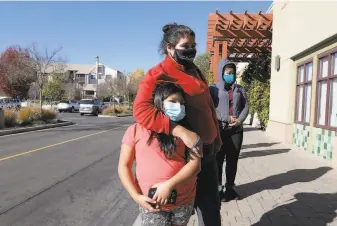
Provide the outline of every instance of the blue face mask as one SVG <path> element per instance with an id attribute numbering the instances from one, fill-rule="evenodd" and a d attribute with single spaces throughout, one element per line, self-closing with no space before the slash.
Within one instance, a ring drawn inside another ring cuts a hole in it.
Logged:
<path id="1" fill-rule="evenodd" d="M 225 83 L 229 84 L 233 84 L 235 81 L 235 75 L 233 74 L 223 74 L 223 78 L 225 82 Z"/>
<path id="2" fill-rule="evenodd" d="M 175 122 L 177 122 L 181 120 L 185 117 L 186 113 L 185 112 L 185 106 L 178 103 L 167 102 L 164 106 L 165 108 L 165 114 L 170 117 L 171 120 Z"/>

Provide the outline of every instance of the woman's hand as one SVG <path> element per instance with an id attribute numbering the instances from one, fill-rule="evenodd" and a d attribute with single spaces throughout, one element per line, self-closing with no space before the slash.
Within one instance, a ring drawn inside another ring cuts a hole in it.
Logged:
<path id="1" fill-rule="evenodd" d="M 178 137 L 183 141 L 185 145 L 189 148 L 200 158 L 202 158 L 202 149 L 203 145 L 201 140 L 199 136 L 195 133 L 179 125 L 174 128 L 172 133 L 174 137 L 175 136 Z"/>
<path id="2" fill-rule="evenodd" d="M 142 195 L 139 195 L 135 197 L 135 201 L 143 208 L 149 212 L 156 212 L 160 211 L 159 209 L 155 209 L 153 205 L 157 204 L 156 203 L 156 201 L 146 196 Z"/>
<path id="3" fill-rule="evenodd" d="M 155 195 L 153 196 L 153 200 L 155 200 L 157 204 L 162 206 L 167 204 L 169 198 L 173 189 L 173 186 L 167 181 L 159 183 L 158 183 L 152 186 L 152 188 L 157 188 Z"/>

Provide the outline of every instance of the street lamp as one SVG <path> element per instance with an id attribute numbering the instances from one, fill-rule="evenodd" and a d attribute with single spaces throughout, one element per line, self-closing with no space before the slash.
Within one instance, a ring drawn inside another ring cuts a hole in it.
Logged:
<path id="1" fill-rule="evenodd" d="M 99 83 L 98 82 L 98 74 L 99 60 L 99 56 L 94 57 L 96 58 L 96 78 L 97 82 L 96 93 L 96 98 L 98 98 L 98 87 Z"/>

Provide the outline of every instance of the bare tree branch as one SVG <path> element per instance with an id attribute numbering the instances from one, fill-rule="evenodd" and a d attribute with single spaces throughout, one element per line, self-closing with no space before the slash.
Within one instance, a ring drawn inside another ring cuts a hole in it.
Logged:
<path id="1" fill-rule="evenodd" d="M 56 59 L 57 56 L 62 49 L 62 47 L 57 48 L 51 51 L 50 51 L 46 47 L 44 53 L 40 52 L 34 43 L 30 49 L 29 47 L 29 51 L 31 55 L 30 67 L 34 70 L 36 71 L 36 78 L 37 84 L 39 88 L 40 98 L 40 106 L 42 110 L 42 91 L 44 86 L 48 80 L 50 74 L 58 75 L 58 76 L 62 75 L 65 71 L 65 62 L 60 58 Z"/>

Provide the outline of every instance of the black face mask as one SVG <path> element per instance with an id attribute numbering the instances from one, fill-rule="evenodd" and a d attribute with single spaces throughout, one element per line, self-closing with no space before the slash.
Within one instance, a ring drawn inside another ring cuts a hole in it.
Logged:
<path id="1" fill-rule="evenodd" d="M 182 65 L 187 69 L 189 69 L 195 67 L 193 61 L 196 55 L 196 48 L 190 48 L 186 49 L 175 49 L 174 53 L 173 58 L 177 63 Z"/>

